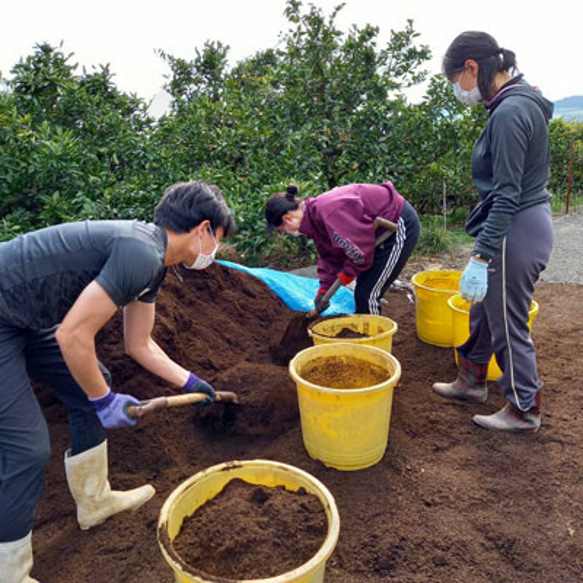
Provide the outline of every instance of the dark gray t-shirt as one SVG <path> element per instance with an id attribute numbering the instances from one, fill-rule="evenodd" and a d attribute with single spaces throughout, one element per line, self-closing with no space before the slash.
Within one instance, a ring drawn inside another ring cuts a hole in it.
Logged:
<path id="1" fill-rule="evenodd" d="M 88 221 L 58 225 L 26 234 L 6 243 L 0 243 L 0 321 L 16 326 L 34 329 L 48 328 L 61 322 L 68 311 L 87 285 L 95 279 L 117 306 L 124 306 L 135 300 L 151 303 L 155 300 L 165 276 L 164 258 L 168 237 L 164 229 L 148 222 L 121 221 Z"/>

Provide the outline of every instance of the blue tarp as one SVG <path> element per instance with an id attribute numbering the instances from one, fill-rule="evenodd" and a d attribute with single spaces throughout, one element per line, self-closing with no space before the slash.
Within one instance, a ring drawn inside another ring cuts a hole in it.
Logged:
<path id="1" fill-rule="evenodd" d="M 220 260 L 219 263 L 227 267 L 235 268 L 250 274 L 262 280 L 290 309 L 300 311 L 308 311 L 314 307 L 313 301 L 319 287 L 319 281 L 314 278 L 304 277 L 289 273 L 265 268 L 251 268 L 231 262 Z M 342 286 L 331 299 L 330 306 L 324 313 L 325 315 L 346 314 L 352 314 L 355 310 L 354 293 Z"/>

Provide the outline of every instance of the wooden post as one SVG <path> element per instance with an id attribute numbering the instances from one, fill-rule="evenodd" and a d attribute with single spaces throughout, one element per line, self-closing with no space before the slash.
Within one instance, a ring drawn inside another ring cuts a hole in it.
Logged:
<path id="1" fill-rule="evenodd" d="M 566 197 L 566 202 L 565 213 L 567 214 L 569 213 L 570 199 L 571 190 L 574 159 L 574 139 L 572 139 L 571 142 L 570 156 L 568 177 L 568 181 Z"/>
<path id="2" fill-rule="evenodd" d="M 442 181 L 443 186 L 443 225 L 445 231 L 447 228 L 447 189 L 445 180 Z"/>

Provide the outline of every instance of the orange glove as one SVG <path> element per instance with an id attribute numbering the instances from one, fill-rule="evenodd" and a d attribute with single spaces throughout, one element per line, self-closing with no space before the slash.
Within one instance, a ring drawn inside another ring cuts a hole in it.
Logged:
<path id="1" fill-rule="evenodd" d="M 343 272 L 340 272 L 337 277 L 339 279 L 343 286 L 346 286 L 350 284 L 356 278 L 353 276 L 349 276 Z"/>

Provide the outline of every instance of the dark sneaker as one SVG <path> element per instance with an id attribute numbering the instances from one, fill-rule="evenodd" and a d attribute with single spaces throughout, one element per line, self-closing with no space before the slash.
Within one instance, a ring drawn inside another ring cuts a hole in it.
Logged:
<path id="1" fill-rule="evenodd" d="M 486 429 L 513 432 L 535 432 L 539 430 L 541 426 L 541 416 L 539 407 L 534 407 L 527 411 L 522 411 L 509 402 L 499 411 L 491 415 L 474 415 L 473 420 L 476 424 Z"/>

